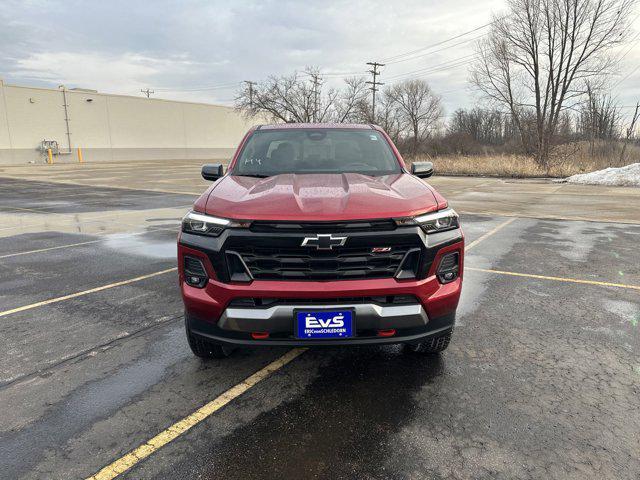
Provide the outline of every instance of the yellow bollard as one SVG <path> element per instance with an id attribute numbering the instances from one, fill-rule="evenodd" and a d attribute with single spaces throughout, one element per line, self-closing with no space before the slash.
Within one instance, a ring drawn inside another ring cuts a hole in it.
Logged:
<path id="1" fill-rule="evenodd" d="M 79 146 L 77 150 L 78 159 L 79 163 L 83 163 L 83 157 L 82 150 Z"/>
<path id="2" fill-rule="evenodd" d="M 53 164 L 53 160 L 52 151 L 51 149 L 47 149 L 47 163 L 49 164 Z"/>

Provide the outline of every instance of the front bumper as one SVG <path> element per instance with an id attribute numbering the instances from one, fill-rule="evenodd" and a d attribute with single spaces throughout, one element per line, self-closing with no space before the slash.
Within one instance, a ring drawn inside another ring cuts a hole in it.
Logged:
<path id="1" fill-rule="evenodd" d="M 375 345 L 405 343 L 417 343 L 423 341 L 429 337 L 437 335 L 453 327 L 455 323 L 455 311 L 440 318 L 424 319 L 428 322 L 417 327 L 401 328 L 396 328 L 397 334 L 390 337 L 383 337 L 372 334 L 366 334 L 359 326 L 357 337 L 345 339 L 308 340 L 295 338 L 290 334 L 276 336 L 263 340 L 255 340 L 246 333 L 233 330 L 226 330 L 215 324 L 209 323 L 187 315 L 188 325 L 192 333 L 206 338 L 216 343 L 237 346 L 298 346 L 302 347 L 321 346 Z M 293 331 L 293 315 L 288 320 L 288 332 Z M 400 324 L 405 325 L 411 322 L 411 319 L 400 319 Z M 358 325 L 363 321 L 356 315 Z"/>
<path id="2" fill-rule="evenodd" d="M 423 237 L 423 272 L 420 278 L 407 279 L 385 278 L 310 281 L 274 280 L 253 280 L 247 283 L 235 282 L 217 275 L 220 265 L 215 263 L 216 252 L 225 250 L 224 239 L 213 240 L 182 235 L 178 244 L 180 282 L 187 322 L 192 333 L 205 337 L 217 343 L 240 345 L 304 346 L 317 345 L 356 345 L 418 342 L 453 327 L 462 284 L 464 241 L 462 233 L 460 229 L 438 236 Z M 354 337 L 347 339 L 308 340 L 294 338 L 294 309 L 312 310 L 352 308 L 355 313 L 356 331 Z M 183 256 L 195 257 L 201 260 L 210 278 L 203 289 L 190 286 L 184 281 Z M 451 252 L 459 252 L 459 277 L 449 283 L 441 284 L 435 273 L 441 257 Z M 266 306 L 238 306 L 238 299 L 268 299 L 277 301 Z M 371 301 L 382 297 L 397 297 L 397 295 L 414 299 L 400 303 Z M 257 332 L 270 334 L 268 339 L 254 339 L 251 334 Z M 395 334 L 389 337 L 379 336 L 380 330 L 395 330 Z"/>

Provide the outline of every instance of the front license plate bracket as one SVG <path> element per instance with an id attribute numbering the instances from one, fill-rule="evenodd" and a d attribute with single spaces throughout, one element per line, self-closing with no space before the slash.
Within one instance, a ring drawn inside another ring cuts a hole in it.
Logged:
<path id="1" fill-rule="evenodd" d="M 351 338 L 355 336 L 355 313 L 352 308 L 342 309 L 321 310 L 313 309 L 296 309 L 294 312 L 294 331 L 296 338 L 309 340 L 318 339 L 336 339 Z"/>

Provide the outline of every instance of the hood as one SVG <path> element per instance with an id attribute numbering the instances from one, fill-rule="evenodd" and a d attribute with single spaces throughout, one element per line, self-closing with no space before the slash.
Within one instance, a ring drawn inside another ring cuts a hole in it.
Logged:
<path id="1" fill-rule="evenodd" d="M 418 178 L 406 173 L 375 177 L 354 173 L 337 174 L 285 174 L 264 178 L 227 175 L 220 180 L 211 188 L 205 207 L 205 213 L 226 218 L 264 220 L 324 221 L 389 218 L 415 215 L 438 209 L 438 202 L 430 187 Z"/>

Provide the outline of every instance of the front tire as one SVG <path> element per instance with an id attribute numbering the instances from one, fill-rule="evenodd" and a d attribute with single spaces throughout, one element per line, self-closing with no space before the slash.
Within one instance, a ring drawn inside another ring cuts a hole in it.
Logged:
<path id="1" fill-rule="evenodd" d="M 453 328 L 451 328 L 442 333 L 435 335 L 420 343 L 408 344 L 405 345 L 405 350 L 410 353 L 429 354 L 437 354 L 446 350 L 449 345 L 453 332 Z"/>
<path id="2" fill-rule="evenodd" d="M 232 353 L 234 348 L 214 343 L 205 338 L 193 333 L 189 326 L 189 320 L 187 315 L 185 315 L 185 325 L 187 338 L 189 346 L 195 356 L 205 359 L 223 359 L 229 357 Z"/>

